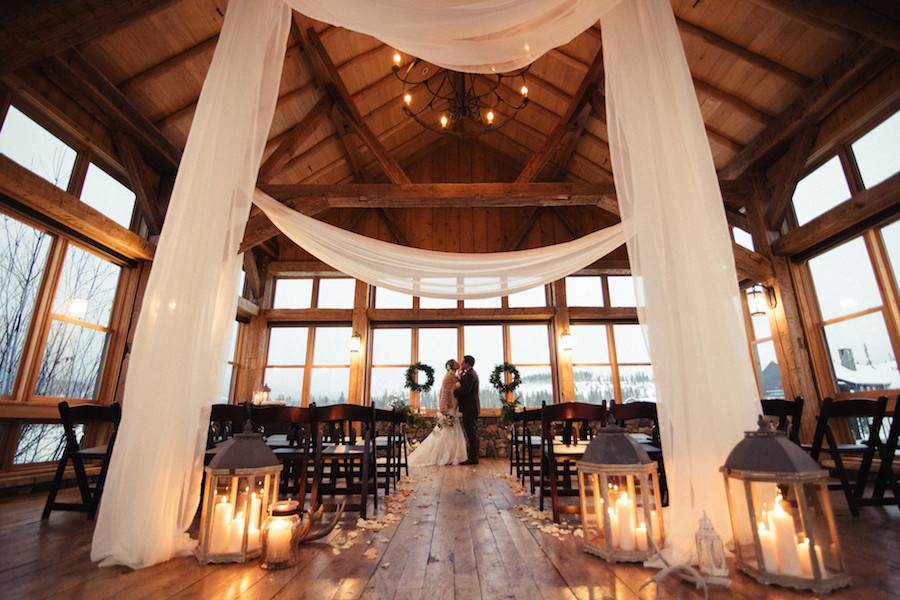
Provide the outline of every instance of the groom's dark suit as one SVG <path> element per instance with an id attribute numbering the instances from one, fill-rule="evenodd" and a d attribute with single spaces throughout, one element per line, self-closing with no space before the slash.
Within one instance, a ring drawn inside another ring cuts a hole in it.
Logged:
<path id="1" fill-rule="evenodd" d="M 478 375 L 472 367 L 463 373 L 460 380 L 460 387 L 453 391 L 458 400 L 459 409 L 462 415 L 462 420 L 466 435 L 469 461 L 477 462 L 479 458 L 479 441 L 477 431 L 477 418 L 480 412 L 480 404 L 479 391 L 480 385 Z"/>

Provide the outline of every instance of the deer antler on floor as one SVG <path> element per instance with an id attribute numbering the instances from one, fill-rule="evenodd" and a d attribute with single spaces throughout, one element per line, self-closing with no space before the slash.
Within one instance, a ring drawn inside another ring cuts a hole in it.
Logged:
<path id="1" fill-rule="evenodd" d="M 663 580 L 671 574 L 677 575 L 684 580 L 695 585 L 696 588 L 702 590 L 704 596 L 704 600 L 708 599 L 708 591 L 707 582 L 703 575 L 696 569 L 687 563 L 673 565 L 666 559 L 653 539 L 649 541 L 656 553 L 650 560 L 657 557 L 663 563 L 664 567 L 653 577 L 644 583 L 639 589 L 639 591 L 654 583 L 658 585 Z"/>
<path id="2" fill-rule="evenodd" d="M 345 501 L 341 501 L 337 506 L 333 517 L 329 522 L 320 524 L 313 529 L 313 524 L 317 522 L 321 518 L 324 513 L 324 504 L 315 509 L 309 509 L 306 511 L 307 517 L 304 528 L 299 537 L 300 543 L 304 543 L 314 541 L 323 538 L 332 532 L 342 516 L 345 508 Z"/>

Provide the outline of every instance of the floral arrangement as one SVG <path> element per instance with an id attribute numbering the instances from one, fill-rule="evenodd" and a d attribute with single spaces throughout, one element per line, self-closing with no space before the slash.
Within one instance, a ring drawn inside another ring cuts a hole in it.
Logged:
<path id="1" fill-rule="evenodd" d="M 441 412 L 437 412 L 435 416 L 435 429 L 440 430 L 446 428 L 451 428 L 455 427 L 457 419 L 455 415 L 446 414 Z"/>
<path id="2" fill-rule="evenodd" d="M 435 381 L 434 368 L 421 362 L 416 362 L 408 367 L 405 373 L 405 382 L 404 387 L 413 391 L 420 393 L 426 393 L 431 390 Z M 426 382 L 420 385 L 417 381 L 417 372 L 422 371 L 426 377 Z"/>
<path id="3" fill-rule="evenodd" d="M 397 396 L 393 396 L 387 401 L 386 406 L 388 409 L 400 413 L 402 421 L 408 425 L 413 426 L 417 423 L 417 415 L 411 411 L 409 404 L 404 398 Z"/>

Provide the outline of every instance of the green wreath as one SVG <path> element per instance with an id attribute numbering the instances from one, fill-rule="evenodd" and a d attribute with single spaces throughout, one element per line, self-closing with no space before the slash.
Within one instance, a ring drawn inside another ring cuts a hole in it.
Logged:
<path id="1" fill-rule="evenodd" d="M 511 364 L 505 362 L 496 366 L 492 372 L 490 378 L 490 382 L 497 391 L 502 395 L 509 393 L 514 393 L 516 389 L 520 386 L 522 382 L 520 374 L 517 368 Z M 509 373 L 512 377 L 512 382 L 505 384 L 502 375 L 505 373 Z"/>
<path id="2" fill-rule="evenodd" d="M 434 372 L 434 368 L 421 362 L 416 362 L 408 367 L 405 373 L 405 383 L 404 387 L 419 393 L 426 393 L 431 390 L 435 381 Z M 417 383 L 417 372 L 422 371 L 426 376 L 426 381 L 422 384 Z"/>

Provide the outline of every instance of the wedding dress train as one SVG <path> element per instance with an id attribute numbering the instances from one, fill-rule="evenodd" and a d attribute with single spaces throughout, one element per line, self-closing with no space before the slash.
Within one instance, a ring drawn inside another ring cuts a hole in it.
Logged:
<path id="1" fill-rule="evenodd" d="M 464 431 L 458 409 L 450 409 L 437 414 L 434 429 L 418 447 L 409 455 L 408 462 L 411 467 L 431 466 L 456 465 L 467 460 L 468 456 Z"/>

